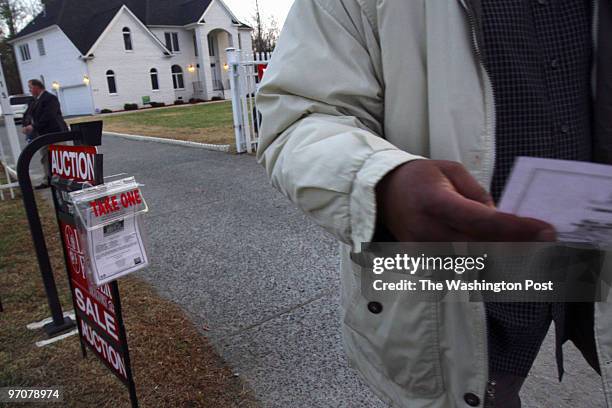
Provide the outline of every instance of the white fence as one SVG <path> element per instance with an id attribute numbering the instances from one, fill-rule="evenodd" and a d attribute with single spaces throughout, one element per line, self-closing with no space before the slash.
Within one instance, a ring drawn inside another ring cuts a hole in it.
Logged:
<path id="1" fill-rule="evenodd" d="M 228 48 L 227 51 L 230 74 L 230 84 L 231 88 L 235 135 L 237 152 L 242 153 L 246 152 L 253 153 L 257 148 L 261 118 L 255 106 L 255 95 L 257 91 L 260 75 L 267 65 L 271 55 L 267 53 L 244 54 L 239 50 L 232 48 Z"/>
<path id="2" fill-rule="evenodd" d="M 14 188 L 18 188 L 18 183 L 11 181 L 11 177 L 16 175 L 15 171 L 18 158 L 22 150 L 14 121 L 14 116 L 12 108 L 9 101 L 9 97 L 4 77 L 1 61 L 0 62 L 0 106 L 2 110 L 0 122 L 0 162 L 4 170 L 5 181 L 0 180 L 0 200 L 5 200 L 5 190 L 10 190 L 10 198 L 15 198 Z"/>
<path id="3" fill-rule="evenodd" d="M 9 167 L 11 164 L 16 165 L 15 161 L 11 158 L 15 155 L 11 153 L 10 157 L 5 153 L 4 144 L 6 138 L 8 143 L 8 138 L 1 137 L 3 138 L 0 141 L 0 164 L 2 165 L 4 172 L 4 181 L 0 180 L 0 200 L 5 200 L 5 190 L 9 190 L 11 199 L 15 199 L 15 194 L 14 189 L 18 187 L 18 183 L 11 181 L 11 173 Z M 12 120 L 11 116 L 8 120 Z"/>

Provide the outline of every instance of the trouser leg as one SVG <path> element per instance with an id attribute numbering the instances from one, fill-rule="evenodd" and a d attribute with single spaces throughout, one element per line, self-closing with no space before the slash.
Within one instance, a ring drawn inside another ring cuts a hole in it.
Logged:
<path id="1" fill-rule="evenodd" d="M 40 160 L 45 176 L 45 183 L 49 183 L 51 175 L 50 174 L 49 155 L 49 151 L 47 146 L 45 146 L 39 151 L 40 155 Z"/>
<path id="2" fill-rule="evenodd" d="M 506 373 L 492 373 L 489 383 L 486 395 L 485 408 L 521 408 L 521 402 L 519 394 L 526 378 Z"/>

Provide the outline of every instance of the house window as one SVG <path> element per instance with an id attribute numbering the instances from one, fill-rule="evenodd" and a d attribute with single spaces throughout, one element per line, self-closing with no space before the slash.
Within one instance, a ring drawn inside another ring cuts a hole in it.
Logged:
<path id="1" fill-rule="evenodd" d="M 31 57 L 29 48 L 29 44 L 24 44 L 19 47 L 22 61 L 27 61 L 31 60 Z"/>
<path id="2" fill-rule="evenodd" d="M 193 43 L 195 56 L 198 57 L 198 48 L 196 36 L 194 33 L 193 38 Z"/>
<path id="3" fill-rule="evenodd" d="M 133 49 L 131 33 L 131 31 L 128 27 L 124 27 L 123 29 L 123 33 L 124 47 L 126 51 L 132 51 Z"/>
<path id="4" fill-rule="evenodd" d="M 46 55 L 46 51 L 43 39 L 41 38 L 42 39 L 37 39 L 37 45 L 38 51 L 40 56 L 44 56 Z"/>
<path id="5" fill-rule="evenodd" d="M 153 68 L 150 70 L 151 82 L 153 91 L 154 90 L 159 90 L 159 86 L 158 73 L 157 69 Z"/>
<path id="6" fill-rule="evenodd" d="M 183 72 L 180 66 L 178 65 L 173 65 L 171 69 L 172 71 L 173 85 L 175 90 L 184 89 L 184 81 Z"/>
<path id="7" fill-rule="evenodd" d="M 176 32 L 165 32 L 165 44 L 167 49 L 174 53 L 179 52 L 180 50 L 178 38 L 178 33 Z"/>
<path id="8" fill-rule="evenodd" d="M 109 94 L 114 95 L 112 94 L 117 94 L 117 90 L 115 74 L 113 70 L 107 70 L 106 75 L 107 81 Z"/>

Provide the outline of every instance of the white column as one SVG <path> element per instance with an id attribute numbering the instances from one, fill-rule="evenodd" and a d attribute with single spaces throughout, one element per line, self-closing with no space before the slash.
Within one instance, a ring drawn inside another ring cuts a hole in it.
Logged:
<path id="1" fill-rule="evenodd" d="M 198 49 L 198 63 L 200 67 L 199 70 L 199 79 L 202 83 L 204 88 L 205 99 L 210 99 L 212 96 L 213 85 L 212 80 L 210 56 L 209 53 L 207 30 L 202 26 L 198 26 L 196 29 L 196 41 Z"/>
<path id="2" fill-rule="evenodd" d="M 221 75 L 221 80 L 223 85 L 226 90 L 229 83 L 229 68 L 227 72 L 224 67 L 228 62 L 228 56 L 226 51 L 222 51 L 232 48 L 237 50 L 237 48 L 234 44 L 238 41 L 234 34 L 226 32 L 221 34 L 219 38 L 218 49 L 219 47 L 219 71 Z"/>
<path id="3" fill-rule="evenodd" d="M 232 96 L 232 102 L 234 126 L 237 153 L 244 153 L 247 149 L 244 117 L 242 109 L 242 104 L 239 72 L 240 52 L 233 48 L 228 48 L 226 50 L 229 67 L 229 77 Z"/>

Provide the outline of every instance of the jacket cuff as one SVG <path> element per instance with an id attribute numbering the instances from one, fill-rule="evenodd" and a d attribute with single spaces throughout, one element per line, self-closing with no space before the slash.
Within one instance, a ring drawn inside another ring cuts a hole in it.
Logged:
<path id="1" fill-rule="evenodd" d="M 373 238 L 376 227 L 377 220 L 376 195 L 375 189 L 378 183 L 390 172 L 399 166 L 411 161 L 425 158 L 399 150 L 385 150 L 374 153 L 366 160 L 363 166 L 357 174 L 350 197 L 350 210 L 351 238 L 353 251 L 360 252 L 362 243 L 371 242 Z"/>

